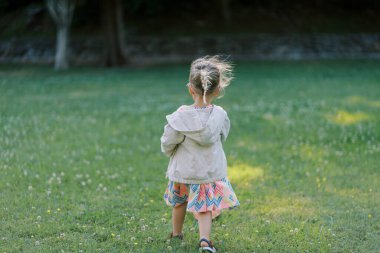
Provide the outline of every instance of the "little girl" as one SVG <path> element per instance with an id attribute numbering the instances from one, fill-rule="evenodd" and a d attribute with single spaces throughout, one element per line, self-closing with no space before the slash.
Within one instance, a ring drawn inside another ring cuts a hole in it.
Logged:
<path id="1" fill-rule="evenodd" d="M 226 158 L 221 142 L 226 140 L 230 127 L 230 122 L 227 114 L 222 107 L 211 104 L 231 81 L 231 65 L 217 56 L 210 57 L 206 56 L 192 62 L 189 77 L 188 90 L 194 101 L 192 106 L 183 105 L 173 113 L 166 116 L 167 122 L 161 140 L 161 149 L 170 159 L 166 175 L 169 181 L 164 197 L 166 204 L 173 207 L 172 214 L 172 225 L 173 229 L 170 234 L 170 238 L 176 237 L 183 240 L 182 229 L 185 217 L 186 211 L 193 212 L 199 224 L 200 250 L 208 252 L 217 252 L 210 238 L 212 219 L 220 214 L 221 209 L 237 207 L 239 202 L 227 177 L 227 165 Z"/>

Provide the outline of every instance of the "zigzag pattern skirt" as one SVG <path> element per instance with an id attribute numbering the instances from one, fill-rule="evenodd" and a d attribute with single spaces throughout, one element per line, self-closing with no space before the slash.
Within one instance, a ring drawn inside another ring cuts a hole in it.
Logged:
<path id="1" fill-rule="evenodd" d="M 197 219 L 197 213 L 211 211 L 213 218 L 217 217 L 221 212 L 222 209 L 231 209 L 240 205 L 238 200 L 229 180 L 226 177 L 222 179 L 211 183 L 199 184 L 187 184 L 169 181 L 164 195 L 164 199 L 167 205 L 174 207 L 187 203 L 187 211 L 193 213 Z"/>

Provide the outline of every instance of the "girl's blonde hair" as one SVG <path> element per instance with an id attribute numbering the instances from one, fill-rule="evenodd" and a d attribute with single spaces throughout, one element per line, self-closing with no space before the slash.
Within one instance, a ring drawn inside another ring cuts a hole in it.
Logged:
<path id="1" fill-rule="evenodd" d="M 222 93 L 230 83 L 232 79 L 232 64 L 224 58 L 224 59 L 220 56 L 216 55 L 214 56 L 207 56 L 194 60 L 191 65 L 188 85 L 192 85 L 192 86 L 198 94 L 203 95 L 203 101 L 206 105 L 206 95 L 212 94 L 217 87 Z"/>

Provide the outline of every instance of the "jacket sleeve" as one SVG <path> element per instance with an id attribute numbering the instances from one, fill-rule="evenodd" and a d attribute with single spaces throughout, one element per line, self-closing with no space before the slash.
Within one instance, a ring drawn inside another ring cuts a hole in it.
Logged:
<path id="1" fill-rule="evenodd" d="M 172 128 L 169 124 L 166 124 L 164 128 L 164 132 L 161 138 L 160 137 L 161 143 L 161 151 L 166 155 L 170 157 L 172 155 L 176 148 L 178 144 L 179 144 L 184 141 L 185 136 L 181 133 Z"/>
<path id="2" fill-rule="evenodd" d="M 229 133 L 230 127 L 230 121 L 228 116 L 227 113 L 226 113 L 223 125 L 221 132 L 221 137 L 222 141 L 226 141 L 227 137 Z"/>

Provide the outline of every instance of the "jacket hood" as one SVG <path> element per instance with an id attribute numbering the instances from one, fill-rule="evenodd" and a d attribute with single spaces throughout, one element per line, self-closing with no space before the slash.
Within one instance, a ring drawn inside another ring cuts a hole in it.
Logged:
<path id="1" fill-rule="evenodd" d="M 203 124 L 199 114 L 205 112 L 198 112 L 197 109 L 191 108 L 185 109 L 181 108 L 173 113 L 166 116 L 169 125 L 174 129 L 182 133 L 187 137 L 192 139 L 201 145 L 209 145 L 216 142 L 221 139 L 221 134 L 224 140 L 226 135 L 223 136 L 223 130 L 225 125 L 226 117 L 226 112 L 219 106 L 214 105 L 211 109 L 210 115 L 205 123 Z"/>

